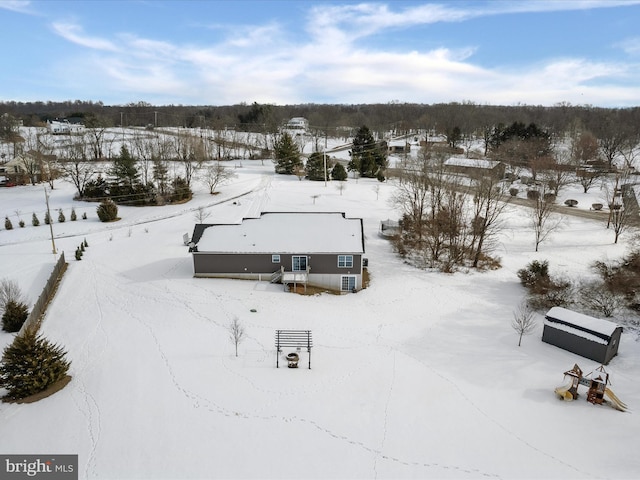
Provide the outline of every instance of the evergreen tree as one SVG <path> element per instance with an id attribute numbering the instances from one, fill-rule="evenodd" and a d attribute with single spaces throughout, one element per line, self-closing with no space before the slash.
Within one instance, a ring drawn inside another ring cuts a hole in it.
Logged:
<path id="1" fill-rule="evenodd" d="M 13 229 L 13 226 L 11 221 L 7 215 L 5 218 L 5 228 L 6 230 L 10 230 Z"/>
<path id="2" fill-rule="evenodd" d="M 29 312 L 27 306 L 23 303 L 13 300 L 11 300 L 6 303 L 4 312 L 2 316 L 2 329 L 7 332 L 13 333 L 18 332 L 28 317 Z"/>
<path id="3" fill-rule="evenodd" d="M 32 215 L 32 225 L 35 226 L 39 226 L 40 224 L 40 222 L 37 216 L 34 211 L 34 213 Z"/>
<path id="4" fill-rule="evenodd" d="M 86 237 L 83 242 L 84 247 L 87 248 L 89 245 L 86 239 Z"/>
<path id="5" fill-rule="evenodd" d="M 331 179 L 339 181 L 343 181 L 347 180 L 347 172 L 343 165 L 340 163 L 336 163 L 332 169 L 331 172 Z"/>
<path id="6" fill-rule="evenodd" d="M 132 199 L 131 196 L 140 184 L 139 178 L 140 174 L 136 165 L 136 159 L 132 157 L 126 146 L 122 145 L 120 151 L 120 155 L 114 158 L 112 167 L 108 172 L 114 178 L 110 185 L 110 193 L 112 198 L 116 201 L 128 201 Z"/>
<path id="7" fill-rule="evenodd" d="M 169 168 L 166 162 L 159 160 L 154 160 L 153 167 L 153 178 L 157 183 L 158 189 L 160 196 L 164 197 L 167 193 L 169 181 Z"/>
<path id="8" fill-rule="evenodd" d="M 79 261 L 80 260 L 82 259 L 82 253 L 79 247 L 78 247 L 75 252 L 75 259 Z"/>
<path id="9" fill-rule="evenodd" d="M 83 212 L 82 219 L 85 220 L 87 219 L 87 213 L 85 212 Z"/>
<path id="10" fill-rule="evenodd" d="M 45 214 L 44 221 L 46 225 L 49 225 L 51 222 L 51 218 L 49 213 L 48 210 Z"/>
<path id="11" fill-rule="evenodd" d="M 281 174 L 292 174 L 295 172 L 296 168 L 302 166 L 302 161 L 300 157 L 300 152 L 298 146 L 290 135 L 285 132 L 280 137 L 274 144 L 274 152 L 275 172 Z"/>
<path id="12" fill-rule="evenodd" d="M 45 390 L 50 386 L 65 377 L 71 363 L 65 358 L 66 352 L 60 347 L 51 343 L 38 334 L 34 328 L 28 328 L 23 334 L 16 337 L 12 344 L 5 348 L 0 366 L 0 385 L 8 391 L 6 398 L 13 400 L 18 400 Z"/>
<path id="13" fill-rule="evenodd" d="M 97 214 L 101 222 L 108 222 L 117 219 L 118 209 L 117 205 L 110 199 L 105 199 L 97 208 Z"/>
<path id="14" fill-rule="evenodd" d="M 313 152 L 309 157 L 306 163 L 306 175 L 309 180 L 316 181 L 321 181 L 325 180 L 325 155 L 321 152 Z M 326 178 L 329 179 L 329 175 L 327 171 Z"/>
<path id="15" fill-rule="evenodd" d="M 72 207 L 71 213 L 70 217 L 71 221 L 76 221 L 77 219 L 77 215 L 75 210 L 76 209 Z"/>
<path id="16" fill-rule="evenodd" d="M 387 165 L 386 152 L 386 148 L 384 142 L 377 142 L 368 127 L 364 125 L 357 131 L 352 143 L 352 148 L 350 152 L 351 160 L 347 167 L 349 171 L 357 171 L 363 177 L 375 178 L 381 170 L 384 171 Z"/>
<path id="17" fill-rule="evenodd" d="M 172 183 L 172 187 L 171 202 L 179 202 L 190 199 L 192 195 L 192 192 L 187 182 L 184 178 L 180 177 L 176 177 Z"/>
<path id="18" fill-rule="evenodd" d="M 58 219 L 59 223 L 64 223 L 66 219 L 65 215 L 64 214 L 62 209 L 60 209 L 59 212 Z"/>

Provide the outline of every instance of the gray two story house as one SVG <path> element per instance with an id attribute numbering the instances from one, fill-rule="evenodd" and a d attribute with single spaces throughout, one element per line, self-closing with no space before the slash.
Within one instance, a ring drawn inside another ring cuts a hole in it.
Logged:
<path id="1" fill-rule="evenodd" d="M 196 224 L 190 244 L 194 265 L 194 277 L 207 277 L 248 279 L 316 286 L 344 292 L 352 292 L 362 289 L 363 255 L 365 250 L 362 218 L 347 218 L 343 212 L 264 212 L 257 218 L 244 218 L 240 224 Z"/>

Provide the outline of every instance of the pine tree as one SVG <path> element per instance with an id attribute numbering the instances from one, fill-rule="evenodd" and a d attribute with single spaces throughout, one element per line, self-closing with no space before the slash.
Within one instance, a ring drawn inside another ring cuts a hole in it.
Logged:
<path id="1" fill-rule="evenodd" d="M 113 159 L 113 165 L 109 172 L 115 179 L 111 186 L 112 197 L 115 189 L 123 195 L 129 195 L 134 192 L 135 186 L 139 184 L 140 173 L 136 165 L 137 161 L 130 153 L 126 146 L 122 145 L 120 151 L 120 155 Z"/>
<path id="2" fill-rule="evenodd" d="M 101 222 L 107 222 L 115 220 L 117 217 L 118 209 L 116 204 L 110 199 L 105 199 L 97 208 L 97 214 Z"/>
<path id="3" fill-rule="evenodd" d="M 83 242 L 85 248 L 89 246 L 88 241 L 87 243 L 86 237 Z"/>
<path id="4" fill-rule="evenodd" d="M 45 390 L 51 385 L 64 378 L 68 371 L 70 363 L 65 357 L 66 353 L 62 348 L 50 342 L 38 334 L 35 328 L 27 328 L 23 334 L 16 337 L 12 344 L 5 348 L 0 366 L 0 385 L 9 391 L 5 398 L 12 400 L 18 400 Z"/>
<path id="5" fill-rule="evenodd" d="M 44 220 L 45 224 L 49 225 L 51 222 L 51 218 L 49 213 L 48 210 L 45 214 Z"/>
<path id="6" fill-rule="evenodd" d="M 82 253 L 79 247 L 78 247 L 75 252 L 75 259 L 79 261 L 80 260 L 82 259 Z"/>
<path id="7" fill-rule="evenodd" d="M 40 222 L 37 216 L 34 211 L 34 213 L 32 215 L 32 225 L 35 226 L 39 226 L 40 224 Z"/>
<path id="8" fill-rule="evenodd" d="M 83 212 L 82 219 L 85 220 L 87 219 L 87 213 L 85 212 Z"/>
<path id="9" fill-rule="evenodd" d="M 274 144 L 274 152 L 275 172 L 281 174 L 293 174 L 296 168 L 303 165 L 300 156 L 300 152 L 298 146 L 290 135 L 285 132 L 280 137 Z"/>
<path id="10" fill-rule="evenodd" d="M 76 209 L 72 207 L 71 213 L 70 217 L 71 221 L 76 221 L 77 219 L 77 215 L 75 210 Z"/>
<path id="11" fill-rule="evenodd" d="M 313 152 L 309 157 L 306 163 L 306 175 L 309 180 L 316 181 L 321 181 L 325 180 L 325 155 L 321 152 Z M 327 180 L 329 176 L 327 171 Z"/>
<path id="12" fill-rule="evenodd" d="M 25 227 L 25 223 L 24 220 L 20 219 L 19 222 L 19 224 L 20 228 L 24 228 Z"/>
<path id="13" fill-rule="evenodd" d="M 5 229 L 8 230 L 12 230 L 13 228 L 12 222 L 11 221 L 7 215 L 5 218 Z"/>
<path id="14" fill-rule="evenodd" d="M 19 331 L 29 314 L 27 305 L 17 301 L 11 300 L 6 303 L 4 312 L 2 316 L 2 329 L 7 332 L 13 333 Z"/>
<path id="15" fill-rule="evenodd" d="M 380 170 L 384 170 L 387 165 L 386 153 L 385 148 L 382 142 L 377 142 L 368 127 L 363 125 L 357 132 L 354 138 L 351 151 L 350 150 L 351 160 L 348 166 L 348 171 L 358 171 L 362 177 L 376 178 Z"/>
<path id="16" fill-rule="evenodd" d="M 59 223 L 64 223 L 66 219 L 65 215 L 64 214 L 62 209 L 60 209 L 59 212 L 58 219 Z"/>
<path id="17" fill-rule="evenodd" d="M 331 179 L 339 181 L 343 181 L 347 180 L 347 173 L 343 165 L 337 162 L 331 171 Z"/>

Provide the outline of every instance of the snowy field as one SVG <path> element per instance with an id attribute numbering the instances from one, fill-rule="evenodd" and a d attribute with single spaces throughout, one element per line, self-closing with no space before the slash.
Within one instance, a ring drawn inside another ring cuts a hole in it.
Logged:
<path id="1" fill-rule="evenodd" d="M 68 221 L 53 225 L 57 250 L 65 252 L 69 267 L 41 328 L 44 335 L 67 349 L 73 379 L 65 389 L 33 405 L 0 404 L 0 452 L 23 454 L 79 454 L 79 478 L 96 479 L 430 478 L 629 479 L 640 477 L 640 458 L 637 454 L 640 400 L 640 343 L 629 331 L 623 334 L 618 355 L 607 367 L 615 394 L 631 408 L 627 413 L 585 402 L 586 392 L 575 402 L 561 402 L 553 389 L 563 383 L 563 373 L 577 363 L 587 373 L 600 365 L 541 342 L 542 316 L 533 335 L 524 338 L 521 348 L 510 324 L 513 311 L 526 294 L 515 273 L 533 259 L 548 260 L 552 274 L 576 279 L 589 277 L 591 261 L 616 259 L 625 253 L 630 231 L 617 246 L 603 222 L 566 217 L 562 226 L 534 253 L 534 236 L 523 208 L 508 207 L 498 249 L 503 268 L 495 271 L 442 274 L 418 270 L 404 263 L 377 234 L 380 220 L 399 217 L 388 202 L 394 183 L 349 179 L 342 196 L 333 184 L 273 175 L 273 164 L 244 161 L 238 177 L 213 197 L 198 187 L 194 200 L 184 205 L 119 209 L 120 222 L 101 225 L 95 214 L 95 204 L 72 202 L 73 187 L 59 180 L 50 198 L 52 212 L 62 208 Z M 371 286 L 357 294 L 302 296 L 284 292 L 282 286 L 262 282 L 193 278 L 191 259 L 181 237 L 193 231 L 195 209 L 204 204 L 212 222 L 236 221 L 263 211 L 341 211 L 364 220 Z M 31 212 L 45 210 L 42 185 L 0 189 L 0 215 L 20 213 L 28 226 L 0 232 L 0 278 L 14 279 L 34 303 L 55 261 L 47 225 L 31 227 Z M 300 369 L 276 368 L 275 329 L 309 329 L 313 331 L 312 370 L 303 350 Z M 236 358 L 226 328 L 236 316 L 248 332 Z M 580 200 L 580 208 L 597 200 L 597 190 L 587 199 L 570 189 L 563 195 Z M 90 245 L 81 261 L 74 261 L 74 250 L 85 237 Z M 69 221 L 70 206 L 89 215 L 88 220 Z M 0 332 L 0 343 L 5 346 L 13 336 Z"/>

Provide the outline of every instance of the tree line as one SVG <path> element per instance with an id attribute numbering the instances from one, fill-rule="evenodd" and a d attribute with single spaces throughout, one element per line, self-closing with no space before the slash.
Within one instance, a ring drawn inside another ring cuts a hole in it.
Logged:
<path id="1" fill-rule="evenodd" d="M 314 104 L 280 105 L 254 103 L 219 106 L 152 105 L 146 102 L 131 103 L 123 105 L 105 105 L 101 102 L 81 101 L 77 100 L 64 102 L 0 102 L 0 114 L 7 113 L 21 120 L 25 126 L 36 126 L 57 118 L 78 118 L 89 128 L 94 124 L 113 126 L 199 127 L 215 129 L 234 128 L 265 132 L 273 132 L 291 117 L 306 117 L 312 129 L 335 137 L 345 127 L 355 128 L 366 124 L 375 133 L 393 131 L 399 134 L 417 130 L 432 130 L 455 140 L 473 134 L 479 135 L 488 126 L 520 122 L 526 125 L 533 123 L 546 129 L 552 135 L 558 135 L 579 125 L 600 137 L 607 131 L 626 131 L 640 124 L 640 107 L 626 108 L 605 108 L 583 105 L 558 104 L 551 106 L 518 105 L 508 106 L 483 105 L 471 102 L 435 104 L 393 103 L 379 104 Z"/>

